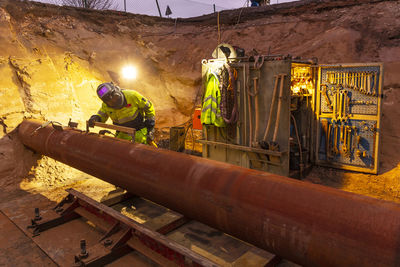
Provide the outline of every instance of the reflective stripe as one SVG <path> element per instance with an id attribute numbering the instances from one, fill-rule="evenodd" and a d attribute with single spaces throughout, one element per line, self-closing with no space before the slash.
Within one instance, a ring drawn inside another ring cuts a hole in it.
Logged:
<path id="1" fill-rule="evenodd" d="M 119 124 L 121 124 L 134 120 L 136 118 L 139 111 L 138 109 L 133 116 L 123 118 L 119 120 L 113 121 Z"/>
<path id="2" fill-rule="evenodd" d="M 208 109 L 212 109 L 212 104 L 209 104 L 209 105 L 204 108 L 203 108 L 202 112 L 206 112 Z"/>
<path id="3" fill-rule="evenodd" d="M 148 99 L 147 101 L 144 108 L 146 109 L 150 108 L 151 104 L 151 103 Z"/>
<path id="4" fill-rule="evenodd" d="M 99 114 L 101 116 L 105 116 L 106 118 L 107 114 L 100 111 L 98 111 L 97 114 Z"/>
<path id="5" fill-rule="evenodd" d="M 210 99 L 214 102 L 216 103 L 217 101 L 218 100 L 211 95 L 209 96 L 206 98 L 205 98 L 203 102 L 206 102 Z"/>
<path id="6" fill-rule="evenodd" d="M 206 110 L 211 109 L 211 111 L 217 118 L 221 117 L 220 112 L 218 112 L 217 108 L 214 108 L 211 103 L 210 105 L 209 105 L 204 108 L 203 107 L 202 113 L 208 111 Z"/>

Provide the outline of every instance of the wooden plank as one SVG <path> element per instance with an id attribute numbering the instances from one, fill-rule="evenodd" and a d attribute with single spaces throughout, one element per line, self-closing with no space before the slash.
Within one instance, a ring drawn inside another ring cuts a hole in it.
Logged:
<path id="1" fill-rule="evenodd" d="M 135 130 L 136 129 L 132 128 L 121 126 L 109 124 L 99 122 L 95 122 L 94 126 L 109 129 L 116 130 L 122 132 L 124 132 L 130 134 L 135 134 Z"/>

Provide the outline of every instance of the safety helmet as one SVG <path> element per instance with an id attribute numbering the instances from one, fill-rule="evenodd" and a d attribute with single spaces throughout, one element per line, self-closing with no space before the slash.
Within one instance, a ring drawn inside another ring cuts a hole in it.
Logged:
<path id="1" fill-rule="evenodd" d="M 125 98 L 120 88 L 112 83 L 103 83 L 98 86 L 97 90 L 97 94 L 100 99 L 108 106 L 115 109 L 119 109 L 123 107 L 124 106 Z"/>

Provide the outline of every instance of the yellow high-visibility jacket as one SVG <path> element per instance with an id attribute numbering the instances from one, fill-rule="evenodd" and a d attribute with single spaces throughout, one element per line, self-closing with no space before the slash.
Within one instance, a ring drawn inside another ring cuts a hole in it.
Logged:
<path id="1" fill-rule="evenodd" d="M 106 122 L 109 117 L 113 122 L 113 124 L 127 127 L 136 128 L 135 142 L 140 143 L 147 144 L 147 129 L 144 125 L 144 119 L 150 119 L 154 120 L 155 116 L 155 110 L 153 104 L 146 98 L 136 91 L 132 90 L 121 90 L 124 95 L 127 103 L 124 107 L 120 109 L 116 109 L 108 107 L 104 102 L 97 114 L 101 117 L 101 122 Z M 123 138 L 121 139 L 131 140 L 132 138 L 130 135 L 117 131 L 117 138 Z"/>
<path id="2" fill-rule="evenodd" d="M 220 102 L 221 104 L 221 95 L 219 87 L 219 80 L 216 74 L 212 73 L 208 77 L 207 85 L 206 86 L 206 90 L 203 101 L 201 117 L 201 123 L 208 125 L 214 125 L 218 127 L 225 127 L 225 123 L 221 115 Z"/>

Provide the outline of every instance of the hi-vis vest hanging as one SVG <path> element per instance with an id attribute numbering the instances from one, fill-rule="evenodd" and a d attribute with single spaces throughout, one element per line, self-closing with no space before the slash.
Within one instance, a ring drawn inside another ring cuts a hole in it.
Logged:
<path id="1" fill-rule="evenodd" d="M 221 101 L 221 96 L 219 86 L 219 79 L 215 73 L 211 73 L 208 77 L 202 108 L 201 119 L 202 124 L 210 125 L 214 125 L 218 127 L 225 127 L 225 123 L 221 115 L 221 111 L 220 107 Z"/>

